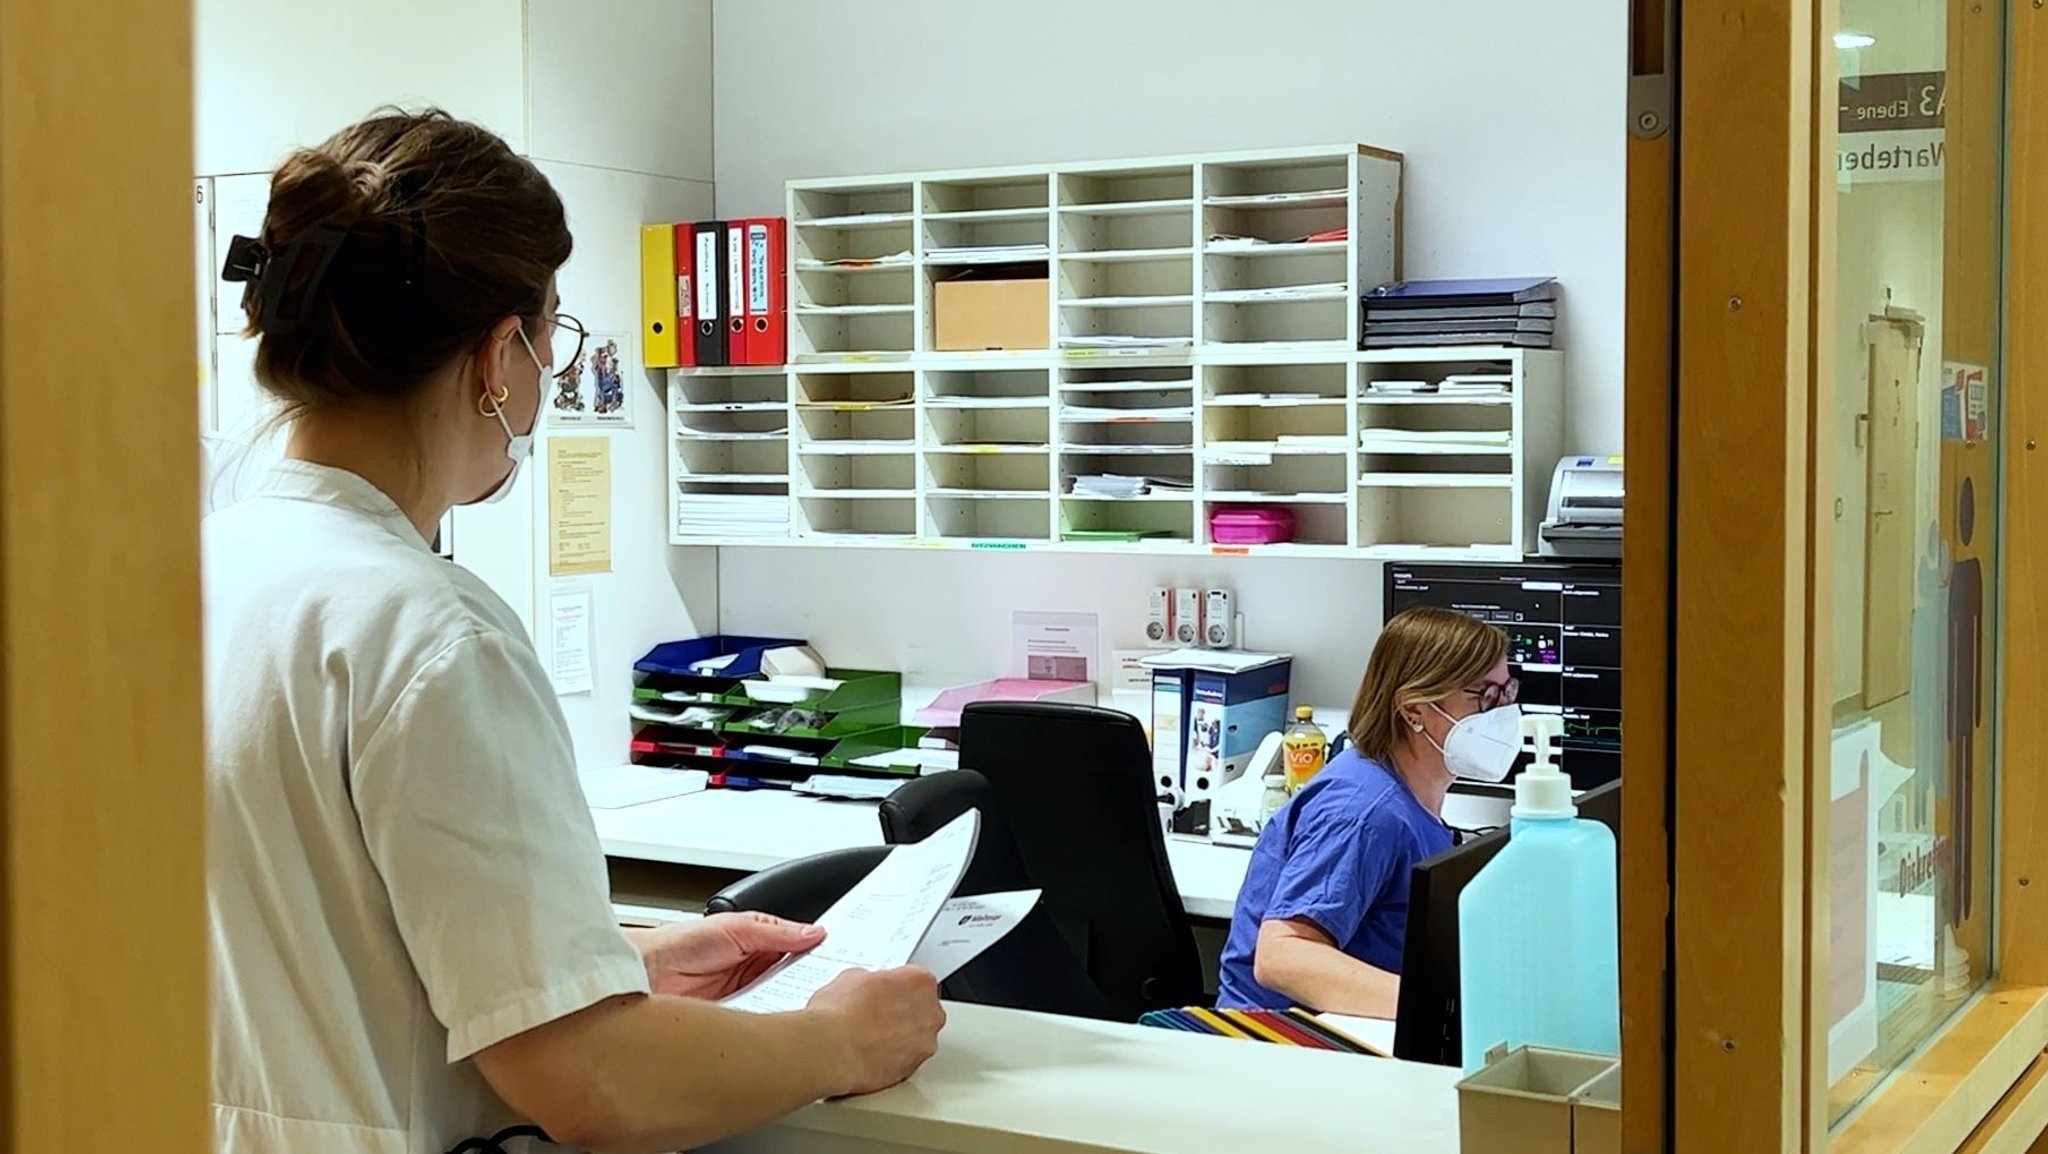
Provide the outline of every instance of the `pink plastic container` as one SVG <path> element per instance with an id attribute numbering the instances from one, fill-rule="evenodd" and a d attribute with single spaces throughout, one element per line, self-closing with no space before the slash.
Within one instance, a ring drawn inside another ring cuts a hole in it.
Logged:
<path id="1" fill-rule="evenodd" d="M 1213 510 L 1210 519 L 1210 538 L 1213 543 L 1225 545 L 1251 545 L 1292 542 L 1296 533 L 1296 518 L 1291 510 L 1274 506 L 1224 506 Z"/>

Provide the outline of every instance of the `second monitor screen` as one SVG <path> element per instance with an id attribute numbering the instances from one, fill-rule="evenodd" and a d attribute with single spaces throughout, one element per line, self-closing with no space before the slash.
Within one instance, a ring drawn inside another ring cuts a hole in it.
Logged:
<path id="1" fill-rule="evenodd" d="M 1462 611 L 1501 627 L 1511 639 L 1509 661 L 1522 685 L 1520 701 L 1526 712 L 1561 712 L 1566 724 L 1560 761 L 1578 789 L 1589 789 L 1616 779 L 1620 771 L 1621 706 L 1620 651 L 1621 592 L 1619 567 L 1611 564 L 1556 564 L 1530 563 L 1489 566 L 1388 564 L 1386 571 L 1386 615 L 1390 617 L 1412 607 L 1431 606 Z"/>

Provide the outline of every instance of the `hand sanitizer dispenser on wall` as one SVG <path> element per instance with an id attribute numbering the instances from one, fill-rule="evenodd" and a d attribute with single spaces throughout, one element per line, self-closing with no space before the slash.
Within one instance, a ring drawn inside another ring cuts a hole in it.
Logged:
<path id="1" fill-rule="evenodd" d="M 1469 883 L 1459 899 L 1459 978 L 1463 1060 L 1467 1073 L 1478 1071 L 1494 1047 L 1537 1046 L 1605 1055 L 1619 1054 L 1617 843 L 1605 824 L 1578 818 L 1569 780 L 1555 762 L 1555 744 L 1562 734 L 1563 718 L 1554 714 L 1528 714 L 1524 719 L 1524 734 L 1534 745 L 1535 763 L 1517 779 L 1509 842 Z"/>

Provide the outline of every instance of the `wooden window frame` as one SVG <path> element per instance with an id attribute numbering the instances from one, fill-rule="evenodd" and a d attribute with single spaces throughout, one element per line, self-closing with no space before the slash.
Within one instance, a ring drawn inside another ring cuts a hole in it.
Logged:
<path id="1" fill-rule="evenodd" d="M 1829 709 L 1829 586 L 1830 482 L 1815 435 L 1830 407 L 1833 254 L 1832 102 L 1831 4 L 1823 0 L 1686 0 L 1678 29 L 1677 141 L 1631 143 L 1628 391 L 1627 766 L 1624 839 L 1630 861 L 1622 909 L 1626 1149 L 1939 1153 L 2048 1150 L 2048 779 L 2022 758 L 2048 745 L 2048 667 L 2040 661 L 2048 604 L 2048 325 L 2008 325 L 2002 359 L 2004 464 L 2001 599 L 2000 766 L 1994 873 L 2001 922 L 1990 946 L 1996 980 L 1831 1133 L 1822 1023 L 1811 998 L 1826 964 L 1826 904 L 1814 855 L 1827 839 L 1814 768 L 1827 764 Z M 1952 278 L 1945 302 L 1946 347 L 1998 365 L 1998 311 L 1980 271 L 2003 259 L 2004 315 L 2032 319 L 2048 303 L 2048 14 L 2037 0 L 1996 5 L 1951 0 L 1951 155 L 1982 155 L 2003 127 L 2006 169 L 1957 172 L 1949 182 L 1948 266 L 1980 275 Z M 1980 210 L 2006 190 L 2004 232 Z M 1999 101 L 1999 52 L 2010 65 Z"/>
<path id="2" fill-rule="evenodd" d="M 2038 656 L 2048 648 L 2048 558 L 2048 453 L 2040 447 L 2048 441 L 2048 328 L 2037 322 L 2048 305 L 2048 140 L 2048 12 L 2037 2 L 2014 0 L 2009 25 L 2007 125 L 2005 315 L 2026 320 L 2006 326 L 2004 366 L 2004 552 L 2000 586 L 2005 655 L 2019 657 L 2001 663 L 2002 710 L 1998 746 L 2002 766 L 2027 765 L 2027 754 L 2048 747 L 2048 668 Z M 2048 778 L 2037 772 L 2007 773 L 2000 782 L 1999 873 L 2000 928 L 1995 953 L 2004 980 L 2028 986 L 2048 986 Z"/>

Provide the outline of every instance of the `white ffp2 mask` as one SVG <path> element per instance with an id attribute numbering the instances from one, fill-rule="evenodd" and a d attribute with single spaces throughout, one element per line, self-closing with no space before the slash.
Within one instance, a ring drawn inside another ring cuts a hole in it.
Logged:
<path id="1" fill-rule="evenodd" d="M 1507 704 L 1453 722 L 1443 744 L 1437 747 L 1444 757 L 1447 767 L 1458 777 L 1485 783 L 1498 783 L 1507 777 L 1522 748 L 1521 712 L 1517 704 Z M 1433 704 L 1439 714 L 1449 720 L 1449 715 Z"/>
<path id="2" fill-rule="evenodd" d="M 493 490 L 473 503 L 478 504 L 496 504 L 509 495 L 525 462 L 530 458 L 533 439 L 533 429 L 523 434 L 515 434 L 511 428 L 500 403 L 492 402 L 491 410 L 508 437 L 506 453 L 513 466 Z M 544 379 L 547 369 L 539 360 L 522 328 L 517 332 Z M 539 420 L 539 411 L 536 407 L 535 422 Z"/>

